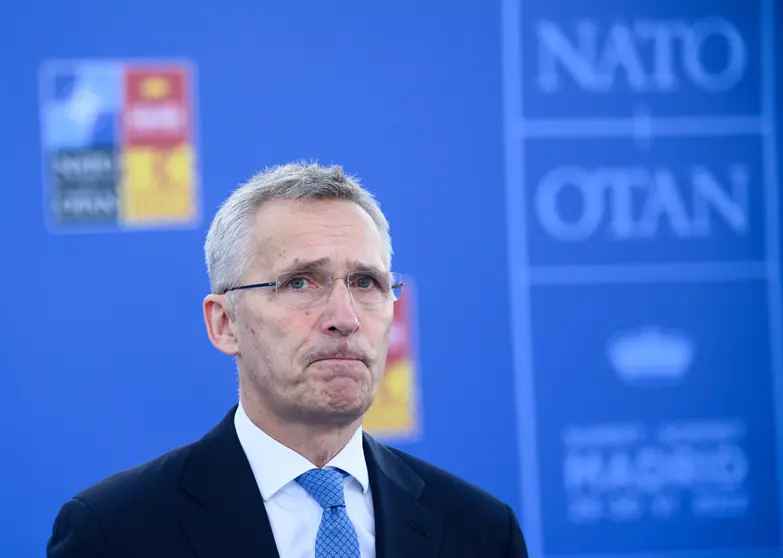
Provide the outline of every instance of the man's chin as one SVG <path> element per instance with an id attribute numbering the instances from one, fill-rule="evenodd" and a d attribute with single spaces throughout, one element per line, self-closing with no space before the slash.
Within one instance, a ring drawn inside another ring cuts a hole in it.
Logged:
<path id="1" fill-rule="evenodd" d="M 337 427 L 344 427 L 362 421 L 366 411 L 360 407 L 352 407 L 334 408 L 318 407 L 304 410 L 305 422 L 317 429 L 319 427 L 326 427 L 330 428 Z"/>
<path id="2" fill-rule="evenodd" d="M 317 423 L 328 424 L 348 424 L 361 419 L 372 404 L 365 396 L 363 390 L 357 390 L 355 385 L 353 390 L 328 390 L 323 394 L 325 398 L 317 403 L 309 406 L 305 412 L 315 419 Z M 353 382 L 352 380 L 333 380 L 335 381 L 344 381 Z"/>

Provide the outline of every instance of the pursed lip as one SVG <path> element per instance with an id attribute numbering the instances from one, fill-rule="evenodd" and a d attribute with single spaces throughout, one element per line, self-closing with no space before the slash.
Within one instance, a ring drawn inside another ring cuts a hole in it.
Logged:
<path id="1" fill-rule="evenodd" d="M 320 358 L 313 362 L 323 361 L 334 360 L 362 361 L 363 360 L 359 357 L 344 356 L 342 357 L 328 357 Z"/>
<path id="2" fill-rule="evenodd" d="M 335 368 L 331 367 L 327 370 L 322 370 L 328 380 L 341 377 L 346 377 L 358 380 L 362 379 L 364 375 L 364 369 L 360 370 L 351 364 L 347 366 L 339 366 Z M 344 356 L 342 357 L 326 357 L 318 359 L 312 362 L 311 365 L 320 362 L 343 362 L 347 363 L 352 362 L 360 362 L 364 364 L 363 358 Z"/>
<path id="3" fill-rule="evenodd" d="M 361 356 L 347 354 L 345 355 L 333 355 L 323 356 L 315 358 L 312 362 L 313 363 L 321 361 L 355 361 L 366 362 Z"/>

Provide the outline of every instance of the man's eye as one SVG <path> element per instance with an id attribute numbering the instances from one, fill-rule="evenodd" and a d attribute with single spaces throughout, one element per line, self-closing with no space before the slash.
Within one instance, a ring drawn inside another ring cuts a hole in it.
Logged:
<path id="1" fill-rule="evenodd" d="M 286 286 L 292 288 L 296 290 L 301 289 L 307 286 L 307 279 L 303 277 L 294 277 L 288 281 Z"/>
<path id="2" fill-rule="evenodd" d="M 354 285 L 362 289 L 369 289 L 374 287 L 378 283 L 372 276 L 364 275 L 353 279 Z"/>

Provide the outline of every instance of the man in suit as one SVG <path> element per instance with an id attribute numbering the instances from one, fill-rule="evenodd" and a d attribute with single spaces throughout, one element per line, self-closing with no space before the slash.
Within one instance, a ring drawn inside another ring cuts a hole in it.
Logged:
<path id="1" fill-rule="evenodd" d="M 235 359 L 239 374 L 239 400 L 220 423 L 199 440 L 102 481 L 67 501 L 56 516 L 47 549 L 48 558 L 267 558 L 436 558 L 527 558 L 527 549 L 516 517 L 507 505 L 476 487 L 425 462 L 376 441 L 361 429 L 363 416 L 373 402 L 384 371 L 395 300 L 403 280 L 391 270 L 392 249 L 388 223 L 372 195 L 339 167 L 323 167 L 316 164 L 288 164 L 262 172 L 234 192 L 217 212 L 207 236 L 205 251 L 212 292 L 204 299 L 203 310 L 208 338 L 216 348 Z"/>

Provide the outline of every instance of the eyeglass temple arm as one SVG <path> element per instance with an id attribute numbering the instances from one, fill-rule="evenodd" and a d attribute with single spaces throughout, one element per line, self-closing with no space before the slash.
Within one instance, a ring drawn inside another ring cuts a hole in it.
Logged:
<path id="1" fill-rule="evenodd" d="M 242 290 L 254 288 L 269 287 L 276 286 L 277 282 L 266 282 L 262 283 L 252 284 L 233 287 L 227 289 L 223 292 L 229 292 L 238 290 Z"/>

